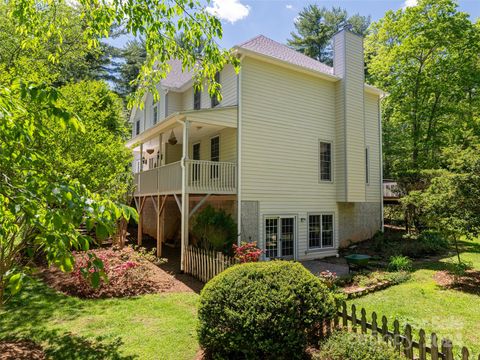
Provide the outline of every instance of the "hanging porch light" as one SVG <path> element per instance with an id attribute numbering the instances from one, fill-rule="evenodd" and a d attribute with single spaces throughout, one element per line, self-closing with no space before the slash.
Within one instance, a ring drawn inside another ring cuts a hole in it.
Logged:
<path id="1" fill-rule="evenodd" d="M 168 142 L 171 145 L 173 145 L 177 144 L 177 140 L 174 132 L 173 130 L 173 128 L 169 137 Z"/>

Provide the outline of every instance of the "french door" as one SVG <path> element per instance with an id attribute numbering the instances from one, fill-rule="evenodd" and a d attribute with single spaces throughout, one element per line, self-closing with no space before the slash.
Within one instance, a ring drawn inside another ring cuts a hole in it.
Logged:
<path id="1" fill-rule="evenodd" d="M 264 225 L 265 245 L 265 256 L 270 259 L 277 258 L 294 258 L 295 234 L 296 234 L 295 223 L 295 216 L 275 216 L 273 217 L 266 217 Z"/>

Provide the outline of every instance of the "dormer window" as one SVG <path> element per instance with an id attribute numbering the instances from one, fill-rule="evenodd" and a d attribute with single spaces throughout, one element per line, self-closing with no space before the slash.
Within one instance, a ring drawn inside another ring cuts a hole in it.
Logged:
<path id="1" fill-rule="evenodd" d="M 194 105 L 193 103 L 194 110 L 200 110 L 201 106 L 201 91 L 196 89 L 194 89 Z"/>
<path id="2" fill-rule="evenodd" d="M 216 95 L 212 97 L 211 98 L 211 107 L 213 108 L 220 104 L 217 96 Z M 215 82 L 220 83 L 220 74 L 218 71 L 215 75 Z"/>

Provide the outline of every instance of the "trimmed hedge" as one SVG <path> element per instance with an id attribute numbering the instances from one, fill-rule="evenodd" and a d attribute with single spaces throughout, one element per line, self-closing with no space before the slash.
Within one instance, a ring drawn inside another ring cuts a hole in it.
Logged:
<path id="1" fill-rule="evenodd" d="M 405 360 L 406 358 L 397 352 L 396 353 L 395 349 L 384 342 L 381 337 L 377 339 L 370 335 L 350 333 L 342 331 L 338 331 L 331 335 L 321 346 L 321 351 L 313 356 L 313 360 Z"/>
<path id="2" fill-rule="evenodd" d="M 233 266 L 220 274 L 207 283 L 201 293 L 198 315 L 199 319 L 198 338 L 207 355 L 216 358 L 275 359 L 296 359 L 305 357 L 305 350 L 308 345 L 318 343 L 322 321 L 333 317 L 337 309 L 336 295 L 325 286 L 322 282 L 299 263 L 284 261 L 269 261 L 271 262 L 247 263 Z"/>

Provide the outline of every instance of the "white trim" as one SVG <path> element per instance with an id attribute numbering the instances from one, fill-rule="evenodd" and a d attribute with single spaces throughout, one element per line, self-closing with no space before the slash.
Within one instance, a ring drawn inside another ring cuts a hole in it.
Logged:
<path id="1" fill-rule="evenodd" d="M 237 142 L 237 235 L 237 245 L 241 245 L 242 227 L 242 183 L 241 179 L 242 169 L 242 160 L 241 162 L 242 154 L 242 112 L 242 82 L 242 70 L 241 67 L 237 76 L 237 134 L 236 138 Z M 240 63 L 243 59 L 243 55 L 240 59 Z M 258 241 L 261 239 L 257 239 L 257 243 Z"/>
<path id="2" fill-rule="evenodd" d="M 266 233 L 265 228 L 265 223 L 266 219 L 272 219 L 276 218 L 279 220 L 277 224 L 277 236 L 281 228 L 280 219 L 285 218 L 294 218 L 294 228 L 293 251 L 293 260 L 297 260 L 298 258 L 299 227 L 298 225 L 299 213 L 276 213 L 274 214 L 264 214 L 259 217 L 261 220 L 261 230 L 262 228 L 261 237 L 261 248 L 263 252 L 263 260 L 271 260 L 275 258 L 270 258 L 266 257 L 266 241 L 265 237 Z M 281 246 L 280 239 L 277 239 L 277 243 Z M 282 256 L 276 258 L 291 258 L 289 257 L 284 257 L 282 253 Z M 277 247 L 277 255 L 278 253 L 278 249 L 282 249 Z"/>
<path id="3" fill-rule="evenodd" d="M 381 231 L 384 232 L 384 204 L 383 200 L 384 196 L 383 191 L 383 138 L 382 121 L 382 117 L 381 98 L 379 97 L 377 101 L 378 105 L 378 113 L 379 143 L 379 147 L 380 177 L 380 182 L 379 186 L 380 190 L 380 196 L 381 212 L 380 216 L 381 218 Z"/>
<path id="4" fill-rule="evenodd" d="M 334 143 L 332 140 L 328 140 L 319 138 L 318 141 L 318 159 L 317 163 L 318 169 L 318 180 L 319 184 L 334 184 L 335 182 L 334 169 Z M 321 177 L 321 144 L 324 143 L 330 144 L 330 180 L 322 180 Z"/>
<path id="5" fill-rule="evenodd" d="M 330 212 L 307 212 L 307 231 L 306 235 L 307 249 L 307 253 L 319 251 L 325 251 L 335 249 L 337 249 L 336 244 L 336 221 L 335 212 Z M 310 241 L 309 237 L 310 231 L 310 216 L 320 216 L 320 247 L 310 247 Z M 323 246 L 323 228 L 322 217 L 325 215 L 332 215 L 332 246 Z"/>

